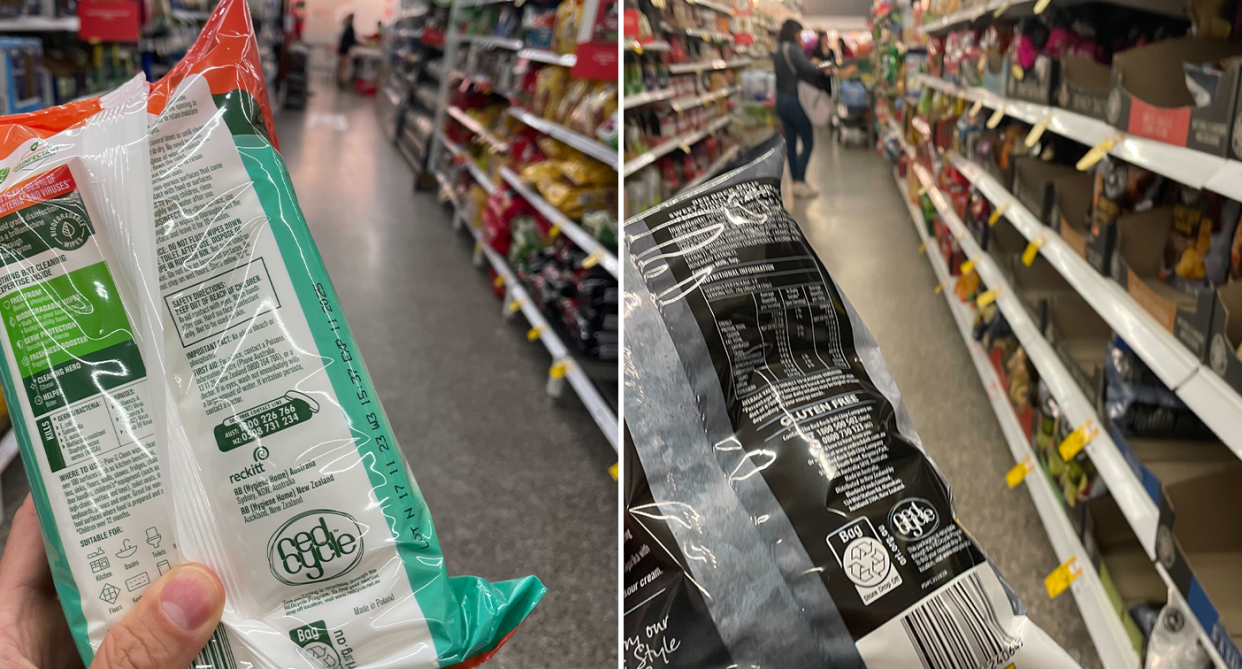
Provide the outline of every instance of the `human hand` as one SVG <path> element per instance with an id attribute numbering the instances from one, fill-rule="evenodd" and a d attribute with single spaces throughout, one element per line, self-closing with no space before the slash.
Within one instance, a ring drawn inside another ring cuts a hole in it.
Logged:
<path id="1" fill-rule="evenodd" d="M 208 641 L 223 614 L 223 585 L 215 574 L 202 565 L 187 563 L 171 570 L 154 582 L 135 606 L 109 632 L 95 655 L 90 669 L 185 669 Z M 29 495 L 14 517 L 8 541 L 0 561 L 0 669 L 56 669 L 82 666 L 54 587 L 33 502 Z"/>

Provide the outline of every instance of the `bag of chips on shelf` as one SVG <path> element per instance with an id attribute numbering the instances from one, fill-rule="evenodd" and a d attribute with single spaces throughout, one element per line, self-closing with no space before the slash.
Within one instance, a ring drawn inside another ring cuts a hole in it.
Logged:
<path id="1" fill-rule="evenodd" d="M 782 205 L 779 185 L 786 149 L 777 137 L 752 162 L 631 219 L 625 224 L 625 421 L 630 433 L 625 534 L 623 653 L 627 667 L 759 666 L 906 669 L 917 667 L 1070 669 L 1079 665 L 1025 615 L 1025 609 L 983 552 L 957 521 L 948 484 L 924 449 L 876 342 Z"/>
<path id="2" fill-rule="evenodd" d="M 152 88 L 148 108 L 160 296 L 165 310 L 163 371 L 170 392 L 169 469 L 177 542 L 184 557 L 210 566 L 224 582 L 227 603 L 216 650 L 243 666 L 295 668 L 477 666 L 493 654 L 541 599 L 545 589 L 534 576 L 495 584 L 476 577 L 449 577 L 431 515 L 393 433 L 300 208 L 277 144 L 258 48 L 245 0 L 222 0 L 181 62 Z"/>
<path id="3" fill-rule="evenodd" d="M 147 83 L 140 75 L 108 95 L 30 113 L 0 117 L 0 317 L 4 356 L 0 374 L 45 542 L 53 580 L 77 650 L 87 665 L 110 628 L 119 622 L 157 576 L 178 561 L 171 545 L 172 526 L 160 466 L 163 447 L 165 386 L 157 364 L 162 305 L 158 305 L 154 249 L 150 237 L 154 228 L 146 123 Z"/>

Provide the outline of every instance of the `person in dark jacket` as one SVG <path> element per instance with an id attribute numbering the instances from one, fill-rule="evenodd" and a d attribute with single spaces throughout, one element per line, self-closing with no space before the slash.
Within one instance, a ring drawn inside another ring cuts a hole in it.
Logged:
<path id="1" fill-rule="evenodd" d="M 342 88 L 349 84 L 351 65 L 351 49 L 358 44 L 353 24 L 354 16 L 351 12 L 343 19 L 343 29 L 338 42 L 338 67 L 337 80 L 338 86 Z"/>
<path id="2" fill-rule="evenodd" d="M 793 182 L 793 193 L 799 197 L 814 197 L 819 193 L 816 189 L 805 182 L 805 174 L 813 146 L 814 127 L 801 104 L 798 94 L 798 81 L 805 81 L 817 87 L 829 90 L 831 79 L 810 63 L 800 44 L 799 39 L 803 29 L 799 22 L 791 19 L 784 22 L 780 32 L 777 50 L 773 55 L 776 84 L 776 108 L 785 132 L 788 156 Z M 800 139 L 802 145 L 800 152 L 797 147 Z"/>

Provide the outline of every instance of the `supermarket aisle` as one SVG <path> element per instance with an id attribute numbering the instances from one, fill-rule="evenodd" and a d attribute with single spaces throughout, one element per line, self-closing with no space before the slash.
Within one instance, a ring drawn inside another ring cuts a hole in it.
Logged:
<path id="1" fill-rule="evenodd" d="M 1015 465 L 985 391 L 943 297 L 932 292 L 937 282 L 928 260 L 918 252 L 920 241 L 892 176 L 892 165 L 869 148 L 841 147 L 825 133 L 818 134 L 806 180 L 821 190 L 819 198 L 797 200 L 793 212 L 814 248 L 879 342 L 921 437 L 952 486 L 958 514 L 1029 608 L 1029 616 L 1089 669 L 1101 666 L 1071 594 L 1049 601 L 1042 579 L 1059 565 L 1029 495 L 1023 488 L 1009 490 L 1003 477 Z"/>
<path id="2" fill-rule="evenodd" d="M 283 112 L 276 128 L 301 204 L 395 430 L 434 516 L 451 574 L 477 574 L 494 580 L 536 573 L 550 591 L 535 613 L 488 666 L 500 669 L 601 667 L 616 664 L 616 487 L 607 471 L 617 456 L 571 391 L 556 403 L 544 391 L 549 358 L 541 346 L 527 342 L 523 320 L 504 321 L 487 275 L 471 265 L 472 240 L 450 228 L 448 211 L 430 193 L 413 193 L 411 170 L 379 130 L 371 99 L 338 92 L 329 84 L 317 84 L 306 112 Z"/>

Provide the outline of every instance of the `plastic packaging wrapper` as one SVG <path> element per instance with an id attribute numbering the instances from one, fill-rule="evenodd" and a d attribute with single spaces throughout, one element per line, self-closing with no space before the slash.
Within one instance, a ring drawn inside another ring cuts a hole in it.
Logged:
<path id="1" fill-rule="evenodd" d="M 146 122 L 147 83 L 139 76 L 107 96 L 27 114 L 0 117 L 0 313 L 4 358 L 0 374 L 42 529 L 54 582 L 77 649 L 87 663 L 111 626 L 119 621 L 155 578 L 177 561 L 169 538 L 172 530 L 159 463 L 164 393 L 161 376 L 146 361 L 156 355 L 160 315 L 154 296 L 155 268 L 150 236 L 153 227 Z"/>
<path id="2" fill-rule="evenodd" d="M 250 16 L 244 0 L 223 0 L 184 59 L 152 89 L 148 108 L 161 302 L 165 305 L 164 362 L 171 400 L 169 445 L 177 537 L 184 557 L 213 567 L 226 586 L 226 607 L 219 653 L 261 667 L 410 667 L 475 666 L 490 657 L 540 600 L 545 588 L 533 577 L 493 584 L 476 577 L 449 577 L 431 516 L 399 448 L 296 199 L 276 139 Z"/>
<path id="3" fill-rule="evenodd" d="M 780 181 L 785 152 L 779 137 L 752 162 L 630 220 L 625 224 L 625 421 L 628 428 L 624 571 L 624 653 L 626 667 L 832 667 L 836 669 L 990 669 L 1002 667 L 1057 669 L 1079 666 L 1025 615 L 1025 609 L 974 541 L 957 522 L 948 483 L 926 454 L 877 345 L 781 204 Z"/>

